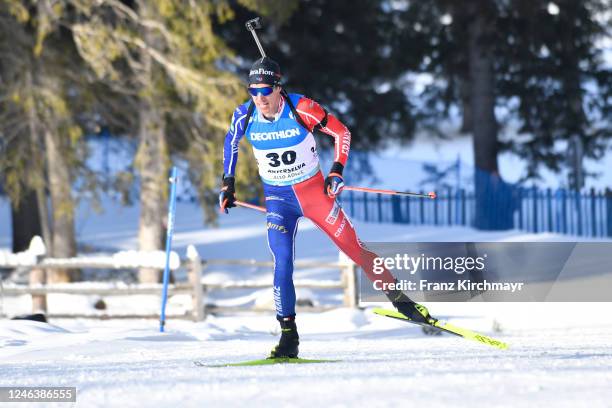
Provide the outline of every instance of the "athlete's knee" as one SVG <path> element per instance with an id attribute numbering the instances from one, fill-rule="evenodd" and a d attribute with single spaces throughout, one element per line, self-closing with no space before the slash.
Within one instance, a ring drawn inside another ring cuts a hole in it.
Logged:
<path id="1" fill-rule="evenodd" d="M 293 259 L 283 259 L 279 260 L 275 260 L 274 279 L 275 282 L 283 282 L 292 280 L 293 272 Z"/>
<path id="2" fill-rule="evenodd" d="M 272 239 L 269 240 L 270 249 L 274 258 L 275 263 L 278 265 L 293 265 L 293 244 L 289 242 L 276 242 Z"/>

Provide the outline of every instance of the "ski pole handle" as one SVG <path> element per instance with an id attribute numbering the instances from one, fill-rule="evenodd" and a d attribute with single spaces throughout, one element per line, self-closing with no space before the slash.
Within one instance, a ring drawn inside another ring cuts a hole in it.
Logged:
<path id="1" fill-rule="evenodd" d="M 249 20 L 245 23 L 246 29 L 251 32 L 262 57 L 266 57 L 265 51 L 263 49 L 255 30 L 262 28 L 262 26 L 261 21 L 259 17 Z"/>
<path id="2" fill-rule="evenodd" d="M 362 192 L 375 193 L 393 195 L 402 195 L 413 196 L 417 197 L 434 199 L 438 197 L 435 192 L 430 192 L 426 194 L 417 193 L 411 192 L 404 192 L 392 190 L 378 189 L 369 188 L 363 187 L 349 186 L 345 186 L 343 190 L 362 191 Z"/>

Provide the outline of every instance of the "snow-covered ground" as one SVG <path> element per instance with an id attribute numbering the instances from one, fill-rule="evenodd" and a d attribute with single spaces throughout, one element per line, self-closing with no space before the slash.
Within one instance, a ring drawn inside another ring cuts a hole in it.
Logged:
<path id="1" fill-rule="evenodd" d="M 415 327 L 360 311 L 341 309 L 325 313 L 299 316 L 303 357 L 337 359 L 341 362 L 310 365 L 211 368 L 194 366 L 193 360 L 214 364 L 260 358 L 276 341 L 275 326 L 269 316 L 211 317 L 204 323 L 172 322 L 167 333 L 159 334 L 151 321 L 57 321 L 52 325 L 19 321 L 0 321 L 0 383 L 4 386 L 77 386 L 77 406 L 90 407 L 126 406 L 184 406 L 188 407 L 217 406 L 367 406 L 470 407 L 477 406 L 500 407 L 609 407 L 612 396 L 612 330 L 609 320 L 609 311 L 589 304 L 588 314 L 600 314 L 605 324 L 587 323 L 575 325 L 576 319 L 561 318 L 567 323 L 555 328 L 509 328 L 494 334 L 511 344 L 510 350 L 500 351 L 449 336 L 426 337 Z M 453 320 L 476 329 L 491 332 L 486 318 L 465 315 L 453 306 Z M 521 305 L 516 312 L 531 322 L 542 321 L 541 317 L 527 317 L 528 307 Z M 580 305 L 549 307 L 549 312 L 563 314 Z M 472 312 L 485 310 L 484 305 L 469 305 Z M 540 316 L 540 306 L 534 310 Z"/>
<path id="2" fill-rule="evenodd" d="M 511 344 L 509 350 L 501 351 L 462 339 L 448 336 L 425 337 L 418 327 L 372 314 L 371 309 L 359 310 L 339 308 L 323 313 L 301 313 L 298 318 L 303 358 L 337 359 L 341 362 L 308 365 L 212 368 L 194 366 L 194 359 L 210 365 L 264 357 L 278 338 L 278 327 L 272 313 L 211 316 L 201 323 L 169 319 L 166 333 L 159 333 L 156 320 L 115 320 L 55 319 L 50 324 L 0 319 L 0 386 L 77 386 L 77 407 L 142 406 L 371 406 L 411 405 L 420 407 L 457 406 L 505 406 L 606 407 L 612 400 L 612 304 L 594 303 L 429 303 L 432 314 L 458 325 L 477 330 Z M 271 259 L 265 240 L 264 218 L 250 210 L 238 209 L 221 218 L 221 228 L 203 228 L 200 209 L 184 202 L 178 206 L 174 248 L 183 256 L 187 244 L 195 244 L 202 257 L 234 258 L 238 250 L 241 257 L 264 260 Z M 574 237 L 545 234 L 534 235 L 521 232 L 485 233 L 466 228 L 415 227 L 355 222 L 363 241 L 572 241 Z M 137 208 L 122 208 L 107 202 L 105 214 L 95 214 L 84 204 L 79 211 L 77 227 L 80 242 L 107 249 L 134 249 L 136 245 Z M 338 254 L 326 237 L 309 222 L 301 221 L 296 251 L 297 259 L 335 260 Z M 208 279 L 272 278 L 271 270 L 220 270 L 207 273 Z M 116 307 L 137 310 L 158 309 L 159 297 L 124 298 Z M 63 310 L 91 308 L 91 299 L 50 298 L 50 307 Z M 28 312 L 28 298 L 5 299 L 4 310 L 9 315 Z M 296 278 L 337 278 L 336 270 L 296 271 Z M 0 248 L 10 245 L 10 230 L 5 223 L 0 224 Z M 8 219 L 6 202 L 0 205 L 1 220 Z M 308 293 L 321 301 L 338 300 L 340 293 L 328 298 Z M 263 290 L 257 296 L 271 298 L 271 290 Z"/>

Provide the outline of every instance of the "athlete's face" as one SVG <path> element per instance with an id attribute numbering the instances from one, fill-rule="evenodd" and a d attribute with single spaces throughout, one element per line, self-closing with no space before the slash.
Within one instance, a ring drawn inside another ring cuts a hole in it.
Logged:
<path id="1" fill-rule="evenodd" d="M 270 117 L 276 115 L 279 108 L 281 86 L 274 86 L 272 93 L 266 96 L 263 95 L 263 93 L 259 93 L 255 96 L 251 95 L 252 98 L 259 112 L 260 112 L 265 116 Z M 253 88 L 266 88 L 271 86 L 266 84 L 252 84 L 248 87 Z"/>

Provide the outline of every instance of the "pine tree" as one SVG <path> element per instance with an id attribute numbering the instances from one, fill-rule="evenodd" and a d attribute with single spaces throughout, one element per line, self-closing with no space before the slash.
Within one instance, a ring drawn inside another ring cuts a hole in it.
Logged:
<path id="1" fill-rule="evenodd" d="M 2 56 L 2 109 L 1 132 L 4 139 L 4 147 L 0 161 L 5 186 L 15 209 L 20 208 L 23 199 L 29 199 L 34 191 L 44 239 L 50 254 L 57 257 L 71 257 L 77 254 L 74 227 L 74 202 L 72 184 L 76 173 L 74 169 L 82 166 L 83 154 L 81 140 L 81 129 L 75 121 L 75 105 L 80 105 L 72 91 L 78 86 L 78 66 L 73 59 L 75 55 L 70 39 L 57 23 L 56 16 L 61 14 L 63 10 L 60 3 L 5 1 L 0 6 L 1 29 L 0 52 Z M 49 280 L 63 282 L 77 277 L 75 271 L 55 270 L 49 274 Z M 46 188 L 49 192 L 51 210 L 48 211 Z"/>
<path id="2" fill-rule="evenodd" d="M 182 153 L 194 165 L 189 174 L 200 188 L 205 206 L 210 209 L 219 186 L 218 171 L 222 153 L 222 138 L 227 130 L 232 110 L 246 98 L 246 92 L 240 80 L 232 73 L 222 69 L 222 57 L 231 58 L 231 51 L 212 32 L 212 20 L 225 21 L 232 18 L 232 10 L 226 2 L 200 2 L 172 0 L 157 1 L 108 2 L 72 2 L 79 16 L 70 26 L 80 54 L 103 83 L 125 97 L 136 113 L 137 118 L 125 132 L 138 135 L 139 145 L 135 163 L 140 182 L 140 211 L 139 244 L 141 251 L 162 249 L 167 198 L 167 179 L 171 151 Z M 144 282 L 156 281 L 160 278 L 156 271 L 142 269 L 139 279 Z M 252 180 L 256 173 L 252 172 L 244 180 Z M 270 9 L 280 8 L 278 4 Z"/>
<path id="3" fill-rule="evenodd" d="M 609 136 L 610 110 L 608 100 L 610 93 L 610 71 L 601 65 L 596 40 L 606 33 L 606 2 L 602 0 L 576 1 L 477 0 L 466 3 L 439 0 L 431 2 L 409 2 L 398 17 L 408 31 L 415 27 L 426 37 L 422 70 L 444 80 L 434 82 L 423 92 L 424 108 L 420 113 L 419 124 L 434 128 L 440 119 L 448 116 L 450 106 L 458 106 L 463 114 L 462 129 L 473 133 L 476 174 L 476 226 L 483 229 L 510 228 L 514 201 L 512 190 L 500 177 L 496 157 L 500 151 L 509 148 L 527 160 L 528 166 L 524 179 L 537 178 L 542 165 L 558 172 L 571 161 L 559 147 L 559 141 L 578 141 L 588 157 L 601 157 L 605 141 Z M 499 140 L 499 133 L 503 131 L 504 121 L 520 122 L 522 137 Z M 503 106 L 508 113 L 501 120 L 495 117 L 495 108 Z M 413 41 L 420 37 L 407 33 L 404 38 Z"/>
<path id="4" fill-rule="evenodd" d="M 581 163 L 574 163 L 568 152 L 577 144 L 581 145 L 585 157 L 596 159 L 601 158 L 605 151 L 606 144 L 612 135 L 609 124 L 612 119 L 610 97 L 612 90 L 612 71 L 603 64 L 599 40 L 609 35 L 609 28 L 612 21 L 609 12 L 609 2 L 602 0 L 573 1 L 561 0 L 555 2 L 515 0 L 509 5 L 500 21 L 507 35 L 506 40 L 500 44 L 504 49 L 500 59 L 504 76 L 499 79 L 500 94 L 507 99 L 517 97 L 519 101 L 514 113 L 521 121 L 520 133 L 531 136 L 525 141 L 512 141 L 511 148 L 519 155 L 527 159 L 529 165 L 525 178 L 538 178 L 540 168 L 545 167 L 557 171 L 569 169 L 570 175 L 581 168 Z M 576 179 L 569 187 L 579 189 L 584 184 Z"/>

